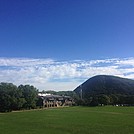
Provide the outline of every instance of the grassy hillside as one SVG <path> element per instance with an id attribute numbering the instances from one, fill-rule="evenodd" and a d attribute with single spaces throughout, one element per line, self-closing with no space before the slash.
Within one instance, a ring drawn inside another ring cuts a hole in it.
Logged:
<path id="1" fill-rule="evenodd" d="M 105 107 L 78 107 L 58 108 L 56 109 L 38 110 L 20 112 L 16 112 L 0 114 L 0 134 L 53 134 L 127 134 L 133 134 L 134 130 L 134 107 L 112 107 L 109 106 Z"/>

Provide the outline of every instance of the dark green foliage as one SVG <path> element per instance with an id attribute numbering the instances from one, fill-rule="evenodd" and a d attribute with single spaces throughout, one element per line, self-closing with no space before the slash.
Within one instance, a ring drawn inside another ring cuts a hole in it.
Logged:
<path id="1" fill-rule="evenodd" d="M 81 90 L 82 92 L 82 98 L 85 102 L 85 104 L 92 105 L 102 105 L 100 104 L 106 105 L 110 104 L 114 105 L 119 104 L 123 104 L 134 105 L 134 80 L 127 79 L 113 76 L 101 75 L 97 76 L 96 76 L 89 79 L 81 85 L 74 90 L 80 98 L 81 94 Z"/>
<path id="2" fill-rule="evenodd" d="M 24 108 L 27 109 L 36 108 L 36 103 L 38 95 L 37 89 L 35 87 L 28 85 L 23 85 L 25 86 L 21 85 L 17 88 L 20 90 L 21 90 L 22 94 L 25 99 L 25 103 L 23 105 Z"/>
<path id="3" fill-rule="evenodd" d="M 99 104 L 104 105 L 108 105 L 110 103 L 110 99 L 109 96 L 102 94 L 104 95 L 100 95 L 99 94 L 98 99 Z"/>
<path id="4" fill-rule="evenodd" d="M 2 112 L 6 112 L 14 110 L 17 110 L 21 108 L 23 104 L 22 97 L 21 99 L 22 94 L 21 91 L 18 90 L 16 86 L 11 83 L 1 83 L 0 86 L 0 111 Z"/>
<path id="5" fill-rule="evenodd" d="M 32 87 L 34 86 L 24 85 L 26 86 L 21 85 L 18 87 L 14 85 L 11 83 L 0 83 L 0 112 L 9 112 L 13 110 L 18 110 L 22 109 L 35 108 L 36 106 L 37 96 L 37 92 L 36 88 Z"/>
<path id="6" fill-rule="evenodd" d="M 97 96 L 93 96 L 91 101 L 90 104 L 92 106 L 98 106 L 99 102 L 98 101 L 98 97 Z"/>
<path id="7" fill-rule="evenodd" d="M 109 96 L 110 100 L 110 104 L 115 105 L 116 103 L 117 105 L 119 101 L 119 97 L 113 94 L 112 94 Z"/>
<path id="8" fill-rule="evenodd" d="M 40 97 L 38 97 L 36 104 L 37 107 L 42 108 L 43 106 L 43 99 Z"/>

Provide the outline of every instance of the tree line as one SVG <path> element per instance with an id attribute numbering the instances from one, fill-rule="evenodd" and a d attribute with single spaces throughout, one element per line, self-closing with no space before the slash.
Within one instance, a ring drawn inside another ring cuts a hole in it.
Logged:
<path id="1" fill-rule="evenodd" d="M 9 112 L 15 110 L 30 109 L 34 109 L 38 107 L 42 107 L 42 100 L 39 99 L 42 99 L 38 97 L 38 89 L 31 85 L 21 85 L 17 86 L 11 83 L 0 83 L 0 112 Z M 42 91 L 42 93 L 48 93 L 52 94 L 59 95 L 69 96 L 73 98 L 75 102 L 75 105 L 95 106 L 102 105 L 134 105 L 134 95 L 126 94 L 94 94 L 83 93 L 81 98 L 81 94 L 79 94 L 73 91 L 61 91 L 57 92 L 53 91 Z"/>
<path id="2" fill-rule="evenodd" d="M 13 110 L 29 109 L 33 109 L 36 108 L 36 104 L 38 100 L 38 91 L 34 86 L 28 85 L 21 85 L 17 87 L 17 86 L 11 83 L 0 83 L 0 112 L 9 112 Z"/>
<path id="3" fill-rule="evenodd" d="M 108 94 L 110 95 L 104 94 L 99 94 L 93 95 L 87 94 L 82 96 L 84 97 L 81 100 L 80 94 L 77 98 L 75 102 L 77 102 L 75 103 L 79 105 L 92 106 L 97 106 L 101 105 L 99 106 L 110 105 L 114 105 L 129 106 L 134 106 L 134 95 L 117 94 Z"/>

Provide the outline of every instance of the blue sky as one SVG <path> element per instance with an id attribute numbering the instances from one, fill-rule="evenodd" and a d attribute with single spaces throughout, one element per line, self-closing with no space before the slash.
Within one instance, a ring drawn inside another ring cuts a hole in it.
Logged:
<path id="1" fill-rule="evenodd" d="M 0 67 L 0 71 L 5 71 L 5 77 L 0 74 L 0 81 L 13 82 L 20 85 L 21 81 L 16 80 L 8 79 L 9 75 L 12 76 L 16 75 L 12 71 L 29 69 L 29 65 L 16 67 L 16 62 L 22 64 L 22 58 L 25 63 L 28 59 L 33 66 L 33 68 L 40 68 L 40 65 L 46 69 L 49 69 L 49 73 L 50 75 L 50 66 L 54 68 L 55 64 L 59 64 L 58 68 L 56 68 L 58 73 L 46 79 L 44 78 L 46 75 L 43 70 L 44 75 L 40 78 L 35 78 L 41 74 L 34 74 L 35 72 L 26 78 L 24 78 L 28 80 L 23 80 L 22 84 L 28 83 L 33 84 L 40 80 L 41 81 L 47 81 L 40 86 L 36 84 L 34 85 L 42 89 L 43 89 L 44 84 L 50 84 L 44 88 L 48 89 L 53 88 L 53 82 L 57 82 L 58 84 L 62 83 L 63 87 L 56 87 L 56 90 L 68 89 L 72 89 L 83 81 L 92 76 L 94 76 L 90 74 L 86 75 L 82 74 L 73 75 L 79 68 L 75 67 L 76 70 L 70 74 L 66 73 L 70 70 L 70 64 L 76 64 L 76 61 L 84 61 L 87 70 L 86 64 L 92 61 L 96 61 L 101 60 L 107 61 L 109 59 L 120 59 L 120 61 L 129 60 L 134 57 L 134 52 L 133 54 L 134 46 L 134 0 L 12 0 L 1 0 L 0 3 L 0 60 L 2 60 Z M 126 77 L 132 78 L 133 70 L 133 63 L 129 64 L 125 64 L 124 68 L 129 66 L 131 77 L 124 73 L 106 72 L 101 71 L 105 74 L 111 74 Z M 102 68 L 105 70 L 106 65 L 108 69 L 108 67 L 114 65 L 111 62 L 107 63 L 104 62 L 96 66 Z M 39 61 L 37 60 L 43 61 L 43 63 L 33 65 L 31 62 L 31 60 Z M 54 62 L 54 66 L 48 62 L 48 66 L 44 65 L 44 63 L 49 60 Z M 14 65 L 9 65 L 10 61 L 14 61 Z M 34 82 L 28 81 L 29 80 L 34 78 Z M 89 72 L 92 67 L 88 66 Z M 84 69 L 84 65 L 79 67 Z M 95 71 L 94 75 L 99 74 L 94 70 Z M 75 83 L 73 86 L 69 86 L 73 83 Z M 79 71 L 83 73 L 83 70 Z M 65 77 L 60 77 L 63 75 Z M 64 73 L 62 74 L 63 69 Z M 18 74 L 18 78 L 20 75 Z"/>

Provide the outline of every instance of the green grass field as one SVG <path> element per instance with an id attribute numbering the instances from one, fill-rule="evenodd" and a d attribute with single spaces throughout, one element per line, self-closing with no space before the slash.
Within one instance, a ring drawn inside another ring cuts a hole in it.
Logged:
<path id="1" fill-rule="evenodd" d="M 10 113 L 0 114 L 0 134 L 134 134 L 134 107 L 116 107 L 108 106 L 106 107 L 74 107 L 58 108 L 42 110 L 37 110 L 18 112 L 14 112 Z"/>

